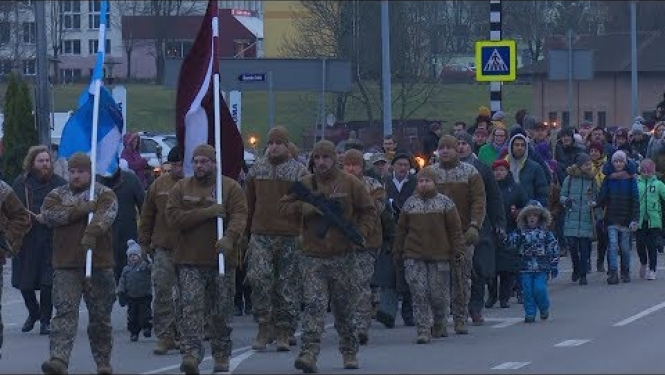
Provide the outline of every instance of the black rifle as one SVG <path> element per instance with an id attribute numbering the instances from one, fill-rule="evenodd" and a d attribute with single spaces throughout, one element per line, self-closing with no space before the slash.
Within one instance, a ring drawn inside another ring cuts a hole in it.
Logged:
<path id="1" fill-rule="evenodd" d="M 336 200 L 327 198 L 320 194 L 315 194 L 306 187 L 302 182 L 299 181 L 294 183 L 288 194 L 294 194 L 297 200 L 310 204 L 318 209 L 322 214 L 323 221 L 317 229 L 316 233 L 319 238 L 323 238 L 330 227 L 335 226 L 342 232 L 344 236 L 358 246 L 363 246 L 364 240 L 362 235 L 353 224 L 343 218 L 343 208 L 340 202 Z"/>

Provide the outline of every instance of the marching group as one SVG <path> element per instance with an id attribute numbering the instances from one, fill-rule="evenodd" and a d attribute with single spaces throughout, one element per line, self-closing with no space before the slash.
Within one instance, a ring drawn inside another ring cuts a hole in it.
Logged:
<path id="1" fill-rule="evenodd" d="M 398 309 L 406 326 L 415 326 L 417 344 L 448 336 L 448 315 L 452 315 L 454 333 L 469 334 L 468 322 L 483 325 L 483 308 L 508 308 L 513 295 L 523 304 L 526 324 L 549 318 L 548 279 L 557 277 L 559 256 L 569 254 L 573 266 L 572 281 L 585 286 L 591 268 L 591 241 L 598 240 L 596 271 L 608 273 L 607 283 L 629 282 L 632 235 L 636 237 L 641 279 L 654 280 L 662 226 L 661 199 L 665 199 L 665 185 L 660 180 L 665 170 L 664 123 L 636 119 L 629 133 L 621 127 L 613 134 L 586 121 L 577 127 L 554 128 L 521 110 L 515 116 L 516 124 L 508 127 L 504 113 L 481 108 L 472 126 L 457 122 L 451 135 L 444 135 L 440 124 L 432 124 L 423 146 L 426 165 L 421 166 L 389 136 L 384 139 L 382 152 L 363 154 L 365 147 L 356 140 L 337 145 L 323 139 L 315 144 L 307 161 L 303 162 L 285 127 L 273 127 L 268 134 L 265 154 L 236 180 L 222 176 L 222 204 L 217 204 L 215 150 L 204 144 L 193 150 L 193 177 L 184 177 L 180 147 L 173 148 L 167 157 L 170 171 L 148 184 L 130 170 L 144 168 L 146 162 L 133 159 L 129 169 L 99 178 L 90 201 L 91 161 L 86 154 L 75 154 L 67 160 L 66 174 L 54 173 L 55 159 L 47 146 L 32 146 L 24 161 L 23 172 L 12 185 L 0 181 L 2 265 L 6 256 L 12 257 L 12 285 L 21 291 L 29 314 L 22 330 L 28 333 L 39 320 L 41 333 L 50 337 L 50 355 L 42 365 L 44 374 L 66 374 L 78 326 L 79 305 L 82 296 L 89 311 L 88 335 L 98 374 L 111 374 L 112 328 L 110 315 L 116 300 L 127 309 L 127 324 L 131 341 L 156 334 L 155 355 L 181 350 L 181 372 L 196 375 L 205 352 L 204 341 L 210 341 L 215 373 L 228 371 L 232 348 L 232 320 L 247 297 L 259 331 L 251 347 L 260 352 L 274 343 L 276 351 L 291 351 L 299 324 L 302 330 L 301 348 L 293 366 L 307 373 L 316 372 L 326 311 L 333 312 L 344 368 L 357 369 L 359 345 L 369 345 L 372 319 L 394 328 Z M 92 278 L 85 278 L 85 250 L 93 249 Z M 308 200 L 293 191 L 296 184 L 305 188 L 316 200 Z M 130 154 L 138 146 L 136 137 L 128 135 L 125 146 Z M 223 218 L 223 236 L 217 236 L 217 218 Z M 218 268 L 218 255 L 226 260 L 223 274 Z M 656 110 L 657 119 L 663 116 L 664 105 Z M 359 241 L 348 233 L 360 233 Z"/>

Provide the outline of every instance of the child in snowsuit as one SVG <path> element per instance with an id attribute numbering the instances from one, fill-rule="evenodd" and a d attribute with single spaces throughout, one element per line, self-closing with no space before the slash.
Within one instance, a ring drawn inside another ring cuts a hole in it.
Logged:
<path id="1" fill-rule="evenodd" d="M 128 264 L 123 269 L 118 283 L 117 292 L 120 306 L 124 307 L 127 306 L 127 327 L 130 332 L 131 341 L 137 341 L 139 333 L 143 330 L 144 337 L 151 337 L 152 322 L 151 324 L 152 316 L 151 306 L 152 298 L 151 265 L 148 261 L 141 259 L 141 247 L 133 240 L 131 239 L 126 242 L 128 247 L 126 252 Z"/>
<path id="2" fill-rule="evenodd" d="M 534 323 L 536 313 L 539 309 L 541 321 L 549 318 L 550 303 L 547 288 L 548 277 L 556 278 L 558 274 L 558 243 L 552 231 L 547 229 L 551 223 L 551 213 L 537 201 L 530 201 L 520 212 L 517 219 L 518 228 L 508 237 L 507 246 L 517 247 L 521 256 L 521 267 L 520 274 L 525 314 L 525 323 Z"/>

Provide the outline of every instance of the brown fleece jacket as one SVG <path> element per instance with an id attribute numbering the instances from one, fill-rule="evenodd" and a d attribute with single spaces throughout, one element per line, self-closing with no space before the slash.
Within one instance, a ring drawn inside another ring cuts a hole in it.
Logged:
<path id="1" fill-rule="evenodd" d="M 145 200 L 142 206 L 140 221 L 138 227 L 138 243 L 142 246 L 157 248 L 161 248 L 168 251 L 172 250 L 175 245 L 177 238 L 177 231 L 168 225 L 166 217 L 166 205 L 170 191 L 180 178 L 174 176 L 170 172 L 161 176 L 153 182 L 147 192 Z"/>
<path id="2" fill-rule="evenodd" d="M 463 231 L 467 230 L 469 226 L 474 225 L 479 229 L 481 228 L 484 220 L 486 211 L 485 188 L 480 174 L 474 166 L 468 163 L 457 160 L 428 167 L 433 169 L 438 178 L 436 182 L 438 192 L 450 198 L 455 203 L 461 222 Z"/>
<path id="3" fill-rule="evenodd" d="M 385 207 L 384 200 L 385 202 L 386 193 L 382 183 L 371 177 L 363 176 L 362 180 L 375 205 L 376 211 L 375 219 L 373 221 L 371 230 L 367 239 L 367 243 L 366 245 L 368 249 L 375 250 L 380 249 L 383 242 L 382 228 L 380 215 Z"/>
<path id="4" fill-rule="evenodd" d="M 53 269 L 85 269 L 85 259 L 86 251 L 80 243 L 84 234 L 93 235 L 97 240 L 97 246 L 93 251 L 92 263 L 93 269 L 111 268 L 115 266 L 111 228 L 118 213 L 118 201 L 114 192 L 100 183 L 96 183 L 94 195 L 97 204 L 91 221 L 88 225 L 88 213 L 80 210 L 76 207 L 89 199 L 89 188 L 74 192 L 69 185 L 60 186 L 48 193 L 44 200 L 41 210 L 46 226 L 53 227 Z"/>
<path id="5" fill-rule="evenodd" d="M 30 229 L 31 225 L 31 221 L 29 213 L 24 207 L 20 200 L 10 185 L 0 179 L 0 217 L 1 231 L 9 245 L 12 247 L 13 251 L 19 251 L 23 237 Z M 13 254 L 6 254 L 0 251 L 0 265 L 4 265 L 6 256 L 10 256 Z"/>
<path id="6" fill-rule="evenodd" d="M 215 192 L 216 188 L 214 175 L 200 182 L 196 177 L 185 178 L 178 181 L 169 193 L 166 208 L 167 223 L 178 231 L 175 249 L 174 264 L 210 267 L 218 267 L 218 253 L 215 247 L 218 238 L 216 217 L 209 216 L 204 209 L 216 203 Z M 225 207 L 224 234 L 233 240 L 237 244 L 240 236 L 245 230 L 247 222 L 247 208 L 245 195 L 239 183 L 232 179 L 222 175 L 222 202 Z M 238 255 L 239 249 L 236 245 L 233 250 L 225 252 L 225 266 L 227 271 L 234 270 L 238 264 Z"/>

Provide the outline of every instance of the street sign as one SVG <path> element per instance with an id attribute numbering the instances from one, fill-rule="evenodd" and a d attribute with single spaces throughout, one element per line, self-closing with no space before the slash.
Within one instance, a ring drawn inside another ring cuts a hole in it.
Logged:
<path id="1" fill-rule="evenodd" d="M 266 80 L 266 74 L 264 73 L 245 73 L 247 74 L 242 74 L 238 76 L 238 81 L 243 82 L 265 82 Z"/>
<path id="2" fill-rule="evenodd" d="M 517 65 L 516 48 L 516 44 L 514 40 L 503 40 L 499 41 L 477 41 L 475 47 L 476 51 L 475 55 L 476 69 L 476 81 L 483 82 L 514 81 L 516 78 Z"/>

